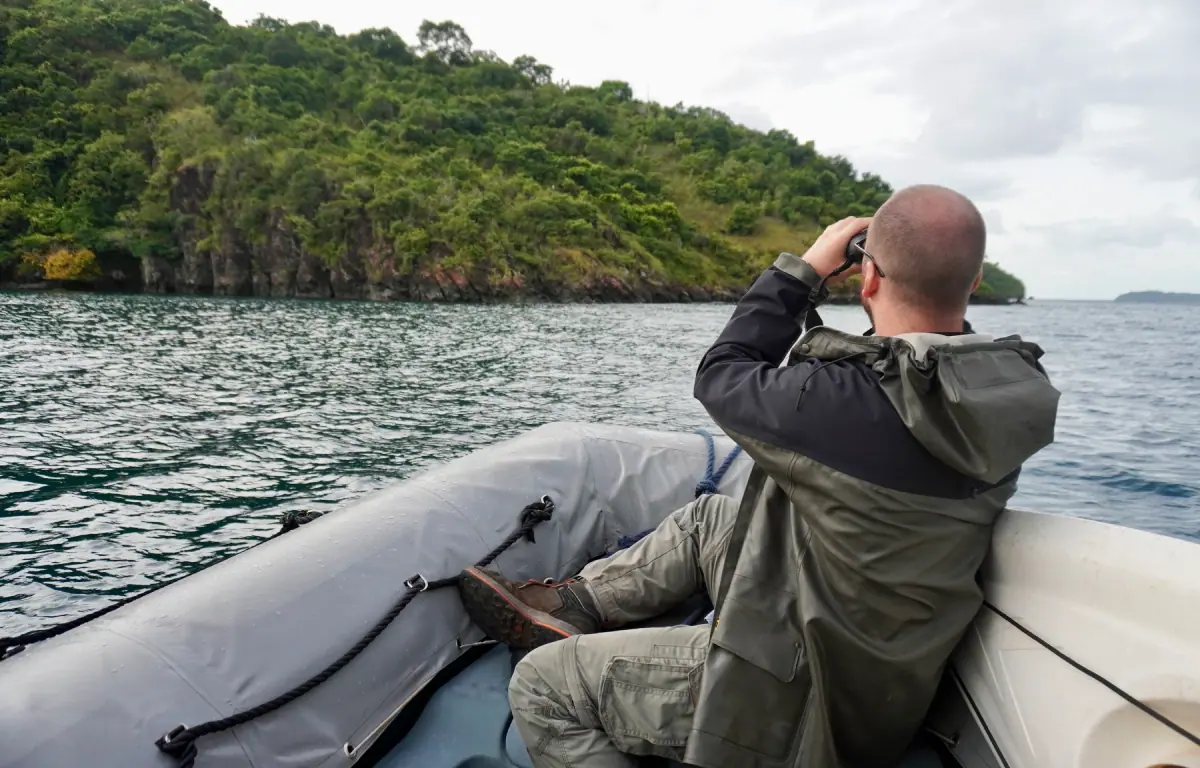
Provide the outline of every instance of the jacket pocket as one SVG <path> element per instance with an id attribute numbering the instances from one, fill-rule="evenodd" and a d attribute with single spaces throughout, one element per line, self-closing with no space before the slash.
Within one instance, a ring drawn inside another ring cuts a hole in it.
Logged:
<path id="1" fill-rule="evenodd" d="M 703 658 L 688 658 L 656 655 L 652 657 L 615 657 L 608 664 L 602 676 L 597 696 L 598 714 L 605 731 L 618 749 L 630 754 L 678 758 L 687 742 L 692 726 Z"/>
<path id="2" fill-rule="evenodd" d="M 719 620 L 712 634 L 712 642 L 771 674 L 782 682 L 793 682 L 805 656 L 803 639 L 784 631 L 776 624 L 740 605 L 733 611 L 728 611 L 734 601 L 728 601 L 724 613 L 730 618 Z"/>
<path id="3" fill-rule="evenodd" d="M 776 761 L 786 761 L 793 752 L 803 726 L 811 695 L 811 678 L 802 637 L 755 607 L 727 598 L 723 610 L 724 616 L 714 629 L 708 663 L 705 669 L 696 721 L 698 730 L 718 737 L 723 741 Z"/>

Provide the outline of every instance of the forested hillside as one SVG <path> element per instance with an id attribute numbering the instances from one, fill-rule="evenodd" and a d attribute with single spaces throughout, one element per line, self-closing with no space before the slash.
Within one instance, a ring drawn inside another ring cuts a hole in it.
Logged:
<path id="1" fill-rule="evenodd" d="M 411 42 L 384 28 L 340 36 L 328 26 L 263 19 L 243 28 L 227 24 L 207 3 L 183 0 L 6 0 L 0 10 L 0 279 L 192 293 L 469 300 L 515 297 L 657 299 L 732 297 L 780 250 L 803 250 L 823 225 L 845 215 L 869 215 L 892 191 L 877 175 L 858 173 L 846 159 L 821 155 L 785 131 L 755 132 L 712 110 L 637 102 L 625 82 L 583 88 L 555 82 L 551 67 L 526 56 L 507 62 L 474 47 L 466 31 L 451 22 L 425 23 Z M 1018 280 L 991 268 L 981 298 L 1004 299 L 1024 294 Z"/>

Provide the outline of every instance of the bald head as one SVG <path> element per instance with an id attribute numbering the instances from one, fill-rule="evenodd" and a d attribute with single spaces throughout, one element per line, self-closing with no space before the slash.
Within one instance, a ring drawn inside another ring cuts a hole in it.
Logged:
<path id="1" fill-rule="evenodd" d="M 897 302 L 922 313 L 939 314 L 965 311 L 974 282 L 982 267 L 986 246 L 986 228 L 981 214 L 968 198 L 948 188 L 932 185 L 917 185 L 897 191 L 875 214 L 870 225 L 866 249 L 877 258 L 886 276 L 887 290 Z"/>

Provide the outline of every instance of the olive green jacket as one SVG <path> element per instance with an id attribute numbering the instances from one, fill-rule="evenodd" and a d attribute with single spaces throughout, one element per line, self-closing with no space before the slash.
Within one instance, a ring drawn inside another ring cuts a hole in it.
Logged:
<path id="1" fill-rule="evenodd" d="M 789 365 L 780 367 L 780 339 L 796 337 L 814 276 L 806 266 L 783 257 L 749 291 L 697 373 L 696 394 L 716 421 L 755 461 L 726 566 L 685 763 L 706 768 L 797 766 L 827 768 L 892 768 L 918 731 L 950 655 L 981 606 L 982 593 L 975 577 L 989 547 L 993 523 L 1013 494 L 1022 461 L 1052 441 L 1058 398 L 1039 362 L 1041 348 L 1015 337 L 994 340 L 981 334 L 922 334 L 899 337 L 856 336 L 821 326 L 809 331 L 791 348 Z"/>

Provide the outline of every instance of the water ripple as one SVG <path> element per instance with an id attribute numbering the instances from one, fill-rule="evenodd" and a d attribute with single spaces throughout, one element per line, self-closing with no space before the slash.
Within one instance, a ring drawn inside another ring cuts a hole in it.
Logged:
<path id="1" fill-rule="evenodd" d="M 330 508 L 410 474 L 552 420 L 598 421 L 669 430 L 689 430 L 709 422 L 690 394 L 695 365 L 729 316 L 730 306 L 457 306 L 184 298 L 0 294 L 0 634 L 19 632 L 77 614 L 243 549 L 275 530 L 279 512 L 299 507 Z M 996 333 L 1019 332 L 1047 348 L 1045 363 L 1064 395 L 1056 443 L 1027 464 L 1017 502 L 1020 506 L 1089 517 L 1200 539 L 1200 486 L 1194 460 L 1200 453 L 1200 407 L 1191 399 L 1200 370 L 1169 341 L 1190 331 L 1200 315 L 1194 308 L 1064 303 L 972 310 L 975 326 Z M 851 331 L 866 326 L 858 309 L 831 308 L 826 321 Z"/>

